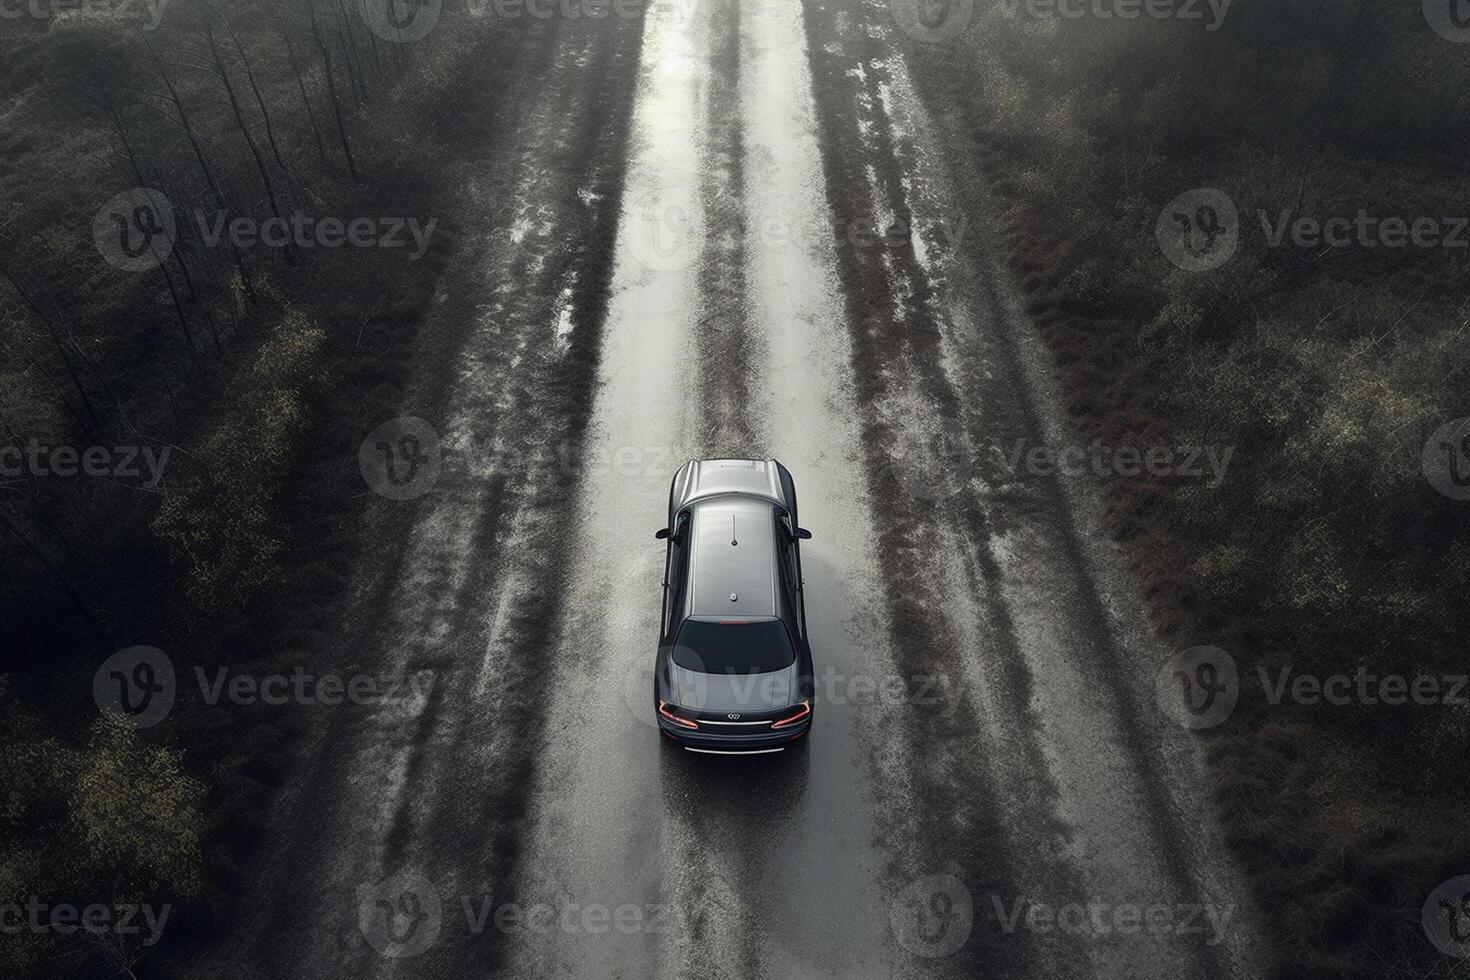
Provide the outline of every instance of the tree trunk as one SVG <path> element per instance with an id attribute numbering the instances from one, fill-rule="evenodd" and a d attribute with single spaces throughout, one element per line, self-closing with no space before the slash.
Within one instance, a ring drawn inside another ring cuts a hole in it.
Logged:
<path id="1" fill-rule="evenodd" d="M 350 174 L 354 180 L 359 179 L 335 86 L 329 49 L 321 31 L 314 0 L 308 0 L 311 13 L 312 32 L 323 61 L 330 104 L 338 130 Z"/>
<path id="2" fill-rule="evenodd" d="M 142 31 L 135 29 L 135 33 L 140 37 L 169 93 L 170 99 L 175 108 L 198 163 L 215 198 L 216 204 L 227 221 L 230 213 L 223 192 L 209 165 L 201 143 L 177 90 L 156 50 Z M 231 249 L 241 273 L 247 295 L 254 298 L 246 262 L 237 242 L 231 238 Z"/>
<path id="3" fill-rule="evenodd" d="M 282 215 L 275 190 L 264 159 L 244 117 L 226 65 L 219 50 L 212 27 L 206 23 L 204 31 L 211 55 L 225 89 L 235 121 L 245 140 L 268 198 L 272 214 L 287 230 L 286 235 L 285 256 L 289 265 L 296 265 L 296 257 L 288 225 Z"/>
<path id="4" fill-rule="evenodd" d="M 285 42 L 289 60 L 320 157 L 325 165 L 330 162 L 325 150 L 323 137 L 305 86 L 301 67 L 292 43 L 287 26 L 282 21 L 279 25 L 282 36 Z"/>
<path id="5" fill-rule="evenodd" d="M 101 428 L 101 423 L 81 381 L 75 365 L 52 319 L 43 312 L 35 300 L 14 275 L 6 268 L 0 266 L 0 275 L 9 283 L 25 305 L 46 329 L 62 360 L 64 366 L 90 421 L 90 425 L 83 424 L 83 430 L 89 434 Z"/>

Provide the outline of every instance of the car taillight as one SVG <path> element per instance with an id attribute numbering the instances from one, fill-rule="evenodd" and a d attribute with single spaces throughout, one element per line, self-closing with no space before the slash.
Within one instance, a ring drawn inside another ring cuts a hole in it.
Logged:
<path id="1" fill-rule="evenodd" d="M 811 701 L 809 698 L 803 700 L 798 706 L 796 711 L 789 716 L 781 719 L 772 723 L 772 729 L 779 729 L 800 722 L 811 714 Z"/>
<path id="2" fill-rule="evenodd" d="M 680 717 L 674 714 L 670 707 L 669 703 L 664 701 L 658 701 L 658 711 L 661 716 L 683 727 L 691 729 L 698 729 L 698 724 L 689 719 Z"/>

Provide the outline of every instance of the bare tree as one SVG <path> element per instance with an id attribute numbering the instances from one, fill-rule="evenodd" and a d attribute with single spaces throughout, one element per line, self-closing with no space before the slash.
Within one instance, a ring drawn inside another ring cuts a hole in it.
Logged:
<path id="1" fill-rule="evenodd" d="M 61 358 L 63 364 L 86 413 L 90 424 L 83 424 L 83 430 L 90 433 L 100 428 L 101 424 L 91 400 L 82 382 L 73 359 L 53 319 L 45 313 L 36 299 L 22 284 L 17 276 L 7 267 L 0 264 L 0 275 L 12 288 L 25 306 L 46 329 Z"/>
<path id="2" fill-rule="evenodd" d="M 284 224 L 284 220 L 276 192 L 264 159 L 245 119 L 229 71 L 219 47 L 212 22 L 220 17 L 207 0 L 199 0 L 205 14 L 201 30 L 208 47 L 212 64 L 211 69 L 223 85 L 234 120 L 246 143 L 263 185 L 273 215 Z M 288 264 L 296 265 L 296 253 L 289 233 L 286 237 L 285 253 Z"/>
<path id="3" fill-rule="evenodd" d="M 307 0 L 311 18 L 312 35 L 323 61 L 327 90 L 331 106 L 350 173 L 354 180 L 358 179 L 358 174 L 335 85 L 330 52 L 322 31 L 314 0 Z"/>
<path id="4" fill-rule="evenodd" d="M 324 164 L 329 162 L 325 149 L 322 134 L 306 89 L 301 66 L 292 42 L 289 28 L 284 19 L 280 6 L 274 7 L 278 29 L 285 43 L 288 58 L 311 130 L 321 158 Z"/>
<path id="5" fill-rule="evenodd" d="M 283 171 L 290 172 L 284 160 L 275 136 L 270 114 L 258 84 L 246 50 L 240 38 L 226 17 L 219 16 L 220 22 L 227 32 L 238 55 L 245 75 L 263 119 L 268 143 L 272 151 L 275 161 Z"/>

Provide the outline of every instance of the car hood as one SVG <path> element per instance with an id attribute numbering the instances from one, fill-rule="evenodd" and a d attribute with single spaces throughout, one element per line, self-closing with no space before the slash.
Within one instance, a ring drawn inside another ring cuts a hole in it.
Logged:
<path id="1" fill-rule="evenodd" d="M 691 671 L 670 662 L 669 688 L 665 699 L 683 708 L 695 711 L 752 712 L 784 708 L 800 700 L 799 675 L 796 663 L 782 670 L 749 674 L 716 674 Z"/>

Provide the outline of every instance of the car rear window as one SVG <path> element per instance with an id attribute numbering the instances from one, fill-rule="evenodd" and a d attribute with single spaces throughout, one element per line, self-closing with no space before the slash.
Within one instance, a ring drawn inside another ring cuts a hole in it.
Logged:
<path id="1" fill-rule="evenodd" d="M 795 659 L 795 652 L 785 625 L 778 619 L 746 621 L 704 621 L 691 619 L 686 621 L 679 631 L 672 654 L 673 662 L 684 669 L 706 673 L 728 673 L 743 674 L 781 670 L 791 665 Z"/>

